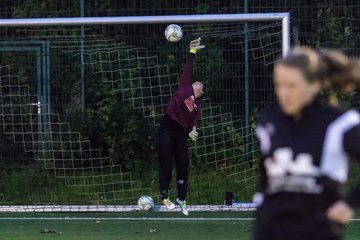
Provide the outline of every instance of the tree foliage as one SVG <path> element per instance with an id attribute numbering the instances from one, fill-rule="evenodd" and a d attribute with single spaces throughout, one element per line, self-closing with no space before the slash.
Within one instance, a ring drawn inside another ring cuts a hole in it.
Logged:
<path id="1" fill-rule="evenodd" d="M 133 108 L 129 102 L 123 100 L 122 94 L 116 93 L 111 89 L 111 85 L 98 79 L 92 79 L 89 83 L 87 90 L 87 94 L 92 96 L 92 100 L 95 104 L 88 107 L 87 106 L 81 132 L 83 136 L 87 136 L 93 145 L 104 150 L 104 155 L 108 154 L 114 163 L 122 165 L 126 169 L 132 172 L 135 176 L 139 177 L 143 173 L 143 169 L 152 169 L 156 163 L 154 145 L 155 143 L 154 138 L 155 126 L 148 119 L 143 116 L 142 112 Z"/>

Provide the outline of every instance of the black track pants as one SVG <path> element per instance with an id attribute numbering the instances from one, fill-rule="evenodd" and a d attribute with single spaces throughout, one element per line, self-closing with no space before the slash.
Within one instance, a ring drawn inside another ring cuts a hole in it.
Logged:
<path id="1" fill-rule="evenodd" d="M 289 221 L 279 225 L 275 224 L 264 226 L 258 223 L 254 223 L 254 229 L 253 233 L 252 240 L 342 240 L 341 234 L 342 236 L 343 227 L 340 227 L 339 224 L 335 224 L 333 229 L 328 227 L 328 223 L 306 224 L 300 222 L 302 221 L 297 222 L 293 221 Z M 314 216 L 309 216 L 309 222 L 311 222 L 311 218 Z"/>
<path id="2" fill-rule="evenodd" d="M 178 193 L 178 198 L 182 200 L 186 199 L 187 188 L 188 182 L 188 169 L 189 165 L 188 152 L 187 138 L 186 134 L 183 129 L 166 124 L 166 120 L 161 123 L 156 135 L 156 146 L 158 155 L 159 163 L 159 182 L 160 194 L 162 199 L 167 198 L 169 193 L 171 178 L 174 161 L 176 166 L 177 183 Z"/>

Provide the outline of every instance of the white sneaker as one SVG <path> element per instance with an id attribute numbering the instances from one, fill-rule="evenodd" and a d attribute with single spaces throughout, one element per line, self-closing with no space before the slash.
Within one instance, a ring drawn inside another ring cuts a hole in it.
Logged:
<path id="1" fill-rule="evenodd" d="M 183 214 L 187 216 L 188 214 L 189 216 L 189 213 L 187 209 L 186 201 L 184 200 L 182 201 L 178 199 L 180 198 L 177 198 L 176 201 L 177 203 L 180 207 Z"/>
<path id="2" fill-rule="evenodd" d="M 163 199 L 162 201 L 165 206 L 170 210 L 173 210 L 175 208 L 175 204 L 170 201 L 169 198 L 165 198 L 167 199 Z"/>

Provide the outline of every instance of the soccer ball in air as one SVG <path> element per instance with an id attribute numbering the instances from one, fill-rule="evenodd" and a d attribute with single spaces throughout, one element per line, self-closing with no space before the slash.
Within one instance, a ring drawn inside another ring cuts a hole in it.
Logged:
<path id="1" fill-rule="evenodd" d="M 165 30 L 165 36 L 168 41 L 172 42 L 176 42 L 180 40 L 183 36 L 183 32 L 180 26 L 175 24 L 170 24 L 172 25 L 167 26 Z"/>
<path id="2" fill-rule="evenodd" d="M 145 196 L 141 196 L 138 200 L 138 204 L 139 210 L 149 210 L 154 207 L 154 201 L 151 196 L 143 195 Z"/>

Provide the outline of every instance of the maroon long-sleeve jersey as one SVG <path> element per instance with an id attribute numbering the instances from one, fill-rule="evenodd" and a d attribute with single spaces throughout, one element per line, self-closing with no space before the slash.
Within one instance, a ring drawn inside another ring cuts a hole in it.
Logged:
<path id="1" fill-rule="evenodd" d="M 169 117 L 175 121 L 188 133 L 190 133 L 193 127 L 197 125 L 197 123 L 201 116 L 201 107 L 200 102 L 196 99 L 193 91 L 191 78 L 192 68 L 193 62 L 196 54 L 189 53 L 186 58 L 186 63 L 180 78 L 180 83 L 178 88 L 175 93 L 170 100 L 167 106 L 166 113 Z"/>

